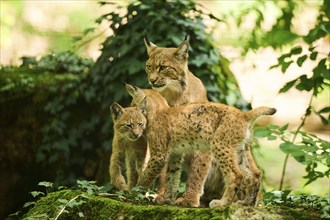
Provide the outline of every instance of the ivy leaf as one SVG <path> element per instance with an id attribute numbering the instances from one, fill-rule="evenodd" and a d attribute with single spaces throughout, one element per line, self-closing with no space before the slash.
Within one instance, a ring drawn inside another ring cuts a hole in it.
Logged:
<path id="1" fill-rule="evenodd" d="M 40 195 L 44 196 L 45 194 L 43 192 L 37 191 L 33 191 L 31 192 L 30 192 L 33 197 L 35 198 Z"/>
<path id="2" fill-rule="evenodd" d="M 53 187 L 53 183 L 45 181 L 41 182 L 39 182 L 38 185 L 39 186 L 49 187 Z"/>
<path id="3" fill-rule="evenodd" d="M 27 208 L 28 207 L 33 206 L 37 203 L 35 202 L 26 202 L 23 206 L 23 208 Z"/>

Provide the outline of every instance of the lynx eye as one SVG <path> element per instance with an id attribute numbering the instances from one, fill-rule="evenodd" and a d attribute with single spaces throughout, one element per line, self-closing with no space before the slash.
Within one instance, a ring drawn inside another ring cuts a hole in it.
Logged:
<path id="1" fill-rule="evenodd" d="M 127 128 L 132 128 L 132 125 L 130 124 L 125 124 L 124 126 Z"/>
<path id="2" fill-rule="evenodd" d="M 169 69 L 169 66 L 160 66 L 159 69 L 159 71 L 164 71 Z"/>
<path id="3" fill-rule="evenodd" d="M 140 125 L 138 126 L 142 127 L 143 123 L 141 122 L 137 124 Z"/>
<path id="4" fill-rule="evenodd" d="M 146 65 L 146 70 L 149 71 L 151 70 L 151 65 Z"/>

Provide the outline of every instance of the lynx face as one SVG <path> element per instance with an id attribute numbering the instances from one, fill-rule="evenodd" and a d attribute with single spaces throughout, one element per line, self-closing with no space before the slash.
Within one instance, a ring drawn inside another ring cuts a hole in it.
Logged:
<path id="1" fill-rule="evenodd" d="M 131 141 L 135 141 L 140 138 L 143 134 L 146 127 L 146 123 L 147 123 L 146 119 L 142 112 L 138 108 L 134 107 L 123 108 L 118 104 L 117 103 L 113 103 L 110 108 L 110 110 L 112 117 L 114 121 L 114 127 L 121 137 L 129 139 Z"/>
<path id="2" fill-rule="evenodd" d="M 188 51 L 189 45 L 187 40 L 183 41 L 183 43 L 177 48 L 161 48 L 150 42 L 145 40 L 146 45 L 149 58 L 146 63 L 146 72 L 148 76 L 148 80 L 153 89 L 157 90 L 161 92 L 165 90 L 176 91 L 181 91 L 185 89 L 186 85 L 186 73 L 188 70 L 187 62 L 188 56 Z"/>

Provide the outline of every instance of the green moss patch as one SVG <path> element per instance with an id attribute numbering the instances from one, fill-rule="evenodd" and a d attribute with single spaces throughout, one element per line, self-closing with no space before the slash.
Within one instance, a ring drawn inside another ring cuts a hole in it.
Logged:
<path id="1" fill-rule="evenodd" d="M 212 219 L 295 219 L 319 219 L 319 213 L 314 211 L 296 208 L 282 207 L 277 206 L 271 207 L 245 207 L 237 205 L 232 205 L 217 209 L 201 208 L 183 208 L 175 206 L 141 205 L 135 205 L 103 197 L 93 195 L 89 195 L 80 191 L 72 190 L 64 190 L 51 193 L 37 201 L 36 205 L 24 216 L 24 219 L 48 219 L 52 218 L 63 219 L 137 219 L 150 219 L 203 219 L 207 220 Z M 63 212 L 64 205 L 65 207 Z"/>

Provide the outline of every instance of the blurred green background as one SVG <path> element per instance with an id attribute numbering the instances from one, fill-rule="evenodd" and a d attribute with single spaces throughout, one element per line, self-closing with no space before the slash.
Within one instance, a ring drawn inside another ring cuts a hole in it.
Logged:
<path id="1" fill-rule="evenodd" d="M 271 119 L 262 119 L 257 123 L 264 126 L 269 123 L 281 125 L 289 124 L 289 129 L 293 130 L 298 127 L 309 103 L 311 92 L 293 89 L 279 95 L 279 90 L 289 81 L 312 71 L 316 62 L 329 55 L 329 35 L 322 36 L 314 42 L 319 54 L 316 60 L 308 60 L 301 66 L 292 64 L 283 75 L 281 68 L 269 69 L 276 64 L 280 55 L 289 51 L 295 45 L 300 45 L 306 52 L 310 46 L 298 36 L 306 36 L 318 21 L 323 1 L 265 1 L 194 1 L 204 14 L 213 16 L 203 16 L 206 31 L 210 37 L 201 42 L 213 41 L 208 45 L 228 60 L 230 69 L 237 81 L 238 87 L 230 87 L 254 107 L 262 105 L 275 106 L 279 112 Z M 77 56 L 89 59 L 89 61 L 71 61 L 80 62 L 88 68 L 95 62 L 100 62 L 100 56 L 104 55 L 106 46 L 105 41 L 114 35 L 111 19 L 105 19 L 96 24 L 96 19 L 107 13 L 114 12 L 125 15 L 130 1 L 119 0 L 102 6 L 96 1 L 47 1 L 17 0 L 15 1 L 1 1 L 0 65 L 3 73 L 2 77 L 13 77 L 6 67 L 24 64 L 21 57 L 36 57 L 36 61 L 43 56 L 52 52 L 70 51 Z M 10 97 L 15 93 L 7 93 L 8 81 L 3 84 L 0 103 L 2 110 L 2 130 L 14 126 L 3 122 L 8 121 L 8 117 L 19 118 L 20 112 L 16 110 L 30 102 L 47 109 L 47 105 L 42 106 L 48 96 L 35 97 L 33 91 L 24 91 L 30 87 L 36 88 L 43 83 L 42 91 L 51 93 L 51 97 L 72 95 L 70 88 L 62 91 L 55 85 L 77 87 L 82 83 L 75 74 L 55 76 L 54 82 L 51 74 L 40 77 L 34 84 L 29 82 L 29 78 L 24 78 L 20 85 L 23 89 L 18 97 L 24 97 L 24 93 L 32 94 L 34 98 L 13 103 Z M 264 191 L 278 189 L 285 155 L 279 147 L 280 141 L 269 141 L 263 138 L 258 140 L 260 147 L 254 150 L 257 161 L 264 172 Z M 324 195 L 329 193 L 329 178 L 321 178 L 305 187 L 306 179 L 301 178 L 306 175 L 304 165 L 289 156 L 283 189 L 292 189 L 296 193 Z M 1 216 L 5 216 L 21 207 L 23 201 L 29 199 L 27 193 L 33 189 L 35 182 L 45 180 L 54 181 L 54 175 L 58 174 L 55 168 L 51 166 L 50 173 L 42 171 L 40 176 L 33 180 L 22 179 L 9 173 L 3 173 L 1 178 L 12 179 L 6 184 L 1 180 L 1 188 L 8 191 L 0 193 L 4 202 L 9 195 L 19 197 L 19 194 L 26 193 L 20 202 L 6 206 L 7 210 L 1 210 Z M 101 143 L 92 139 L 88 142 L 78 146 L 87 149 L 97 148 L 95 155 L 80 167 L 82 171 L 79 177 L 92 179 L 96 176 L 107 172 L 106 161 L 103 157 L 105 164 L 101 165 L 94 162 L 105 152 L 109 155 L 111 142 Z M 329 125 L 324 125 L 316 114 L 312 114 L 306 121 L 304 129 L 329 142 L 330 140 Z M 313 107 L 319 109 L 329 105 L 330 95 L 328 86 L 313 99 Z M 150 33 L 152 42 L 165 46 L 166 33 Z M 45 115 L 32 109 L 28 114 L 22 113 L 21 117 L 28 117 L 31 112 L 37 117 L 40 113 L 45 121 L 62 110 L 52 112 L 51 110 Z M 6 150 L 1 155 L 2 171 L 15 172 L 7 168 L 11 163 L 4 159 L 11 146 L 6 145 Z M 168 32 L 177 32 L 177 38 L 169 41 L 174 46 L 186 34 L 168 26 Z M 91 108 L 85 96 L 84 100 L 77 98 L 72 101 L 79 103 L 79 107 Z M 33 134 L 35 125 L 32 119 L 22 122 Z M 228 102 L 237 105 L 237 97 L 232 98 L 229 92 L 224 99 Z M 95 120 L 95 129 L 112 129 L 109 123 L 106 128 L 97 125 L 102 122 Z M 190 1 L 173 1 L 173 5 L 179 2 L 188 7 Z M 128 39 L 135 34 L 126 29 L 125 35 Z M 8 155 L 19 155 L 21 150 L 16 150 Z M 193 33 L 191 45 L 193 51 L 195 41 Z M 99 110 L 90 110 L 92 114 L 101 114 Z M 320 165 L 319 169 L 324 172 L 328 167 Z M 12 183 L 16 183 L 19 190 L 10 187 Z M 14 165 L 21 168 L 25 166 L 23 162 Z M 168 21 L 164 19 L 159 21 L 164 26 Z M 36 159 L 30 155 L 26 159 L 31 161 Z M 92 100 L 99 93 L 91 93 Z M 144 51 L 142 37 L 139 43 Z M 81 114 L 75 109 L 78 119 Z M 16 77 L 21 74 L 15 69 Z M 34 167 L 34 172 L 39 172 L 38 168 Z M 109 177 L 104 177 L 101 181 L 106 181 Z M 94 146 L 103 144 L 109 147 Z M 194 67 L 194 58 L 190 59 Z M 103 80 L 94 78 L 85 80 Z M 2 141 L 6 138 L 3 132 Z M 79 169 L 79 161 L 75 166 Z M 25 187 L 24 181 L 30 185 Z M 328 26 L 323 27 L 329 32 Z M 27 66 L 35 65 L 28 62 Z M 70 155 L 65 159 L 70 161 Z M 144 64 L 141 60 L 142 71 Z M 112 96 L 111 90 L 107 95 Z M 104 100 L 97 100 L 98 104 Z M 7 199 L 11 202 L 16 199 Z M 109 103 L 103 103 L 106 107 Z"/>

